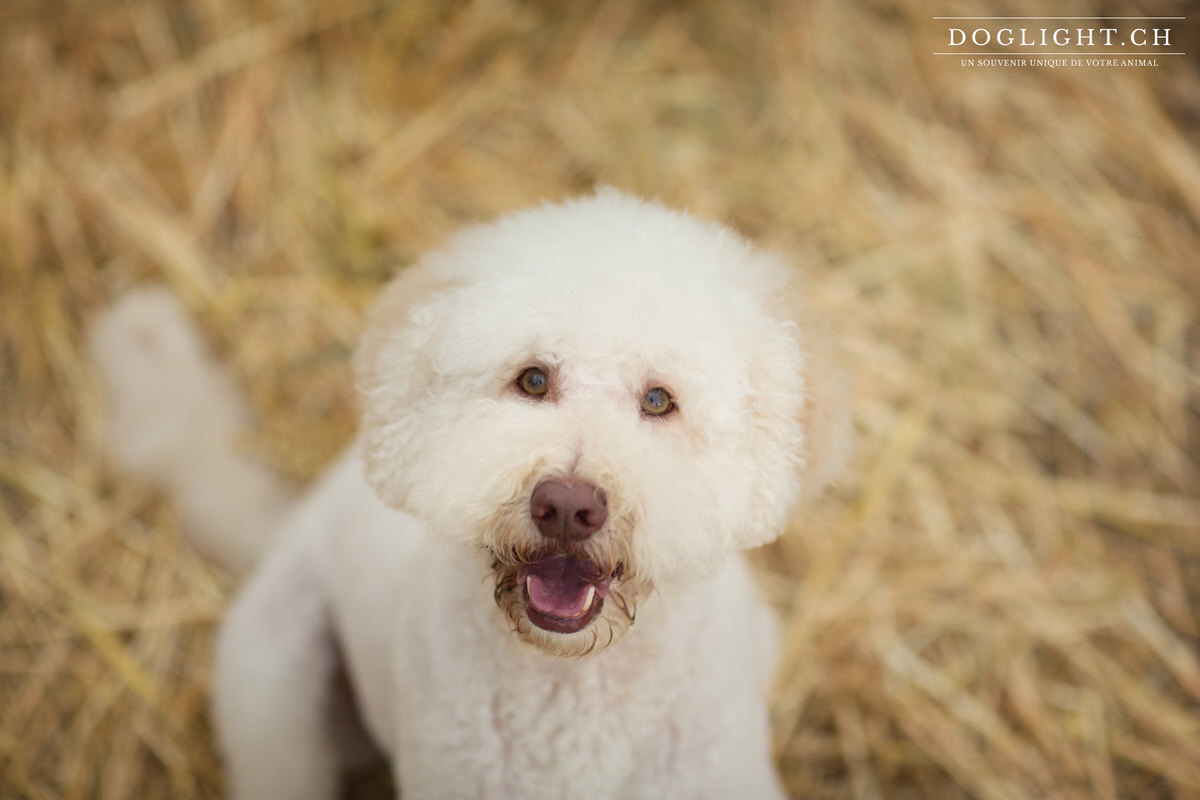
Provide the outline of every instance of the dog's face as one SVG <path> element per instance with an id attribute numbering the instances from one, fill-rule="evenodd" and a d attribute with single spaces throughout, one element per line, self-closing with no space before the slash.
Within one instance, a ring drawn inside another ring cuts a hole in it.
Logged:
<path id="1" fill-rule="evenodd" d="M 525 212 L 467 231 L 397 279 L 373 310 L 356 365 L 363 398 L 367 477 L 385 502 L 427 519 L 435 532 L 475 543 L 495 575 L 495 600 L 520 638 L 556 655 L 583 655 L 618 641 L 653 588 L 701 575 L 731 551 L 771 540 L 802 497 L 815 495 L 837 474 L 848 453 L 850 437 L 842 375 L 827 364 L 793 285 L 795 273 L 725 230 L 606 190 L 593 198 Z"/>

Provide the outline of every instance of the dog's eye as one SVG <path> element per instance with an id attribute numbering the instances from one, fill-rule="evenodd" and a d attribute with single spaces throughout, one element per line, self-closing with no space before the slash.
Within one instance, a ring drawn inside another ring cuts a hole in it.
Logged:
<path id="1" fill-rule="evenodd" d="M 541 368 L 535 367 L 528 367 L 518 376 L 517 384 L 521 391 L 527 395 L 534 397 L 540 397 L 545 395 L 549 388 L 549 378 Z"/>
<path id="2" fill-rule="evenodd" d="M 646 392 L 642 400 L 642 408 L 645 413 L 652 416 L 661 416 L 666 414 L 674 408 L 674 402 L 669 392 L 665 389 L 661 387 L 655 387 Z"/>

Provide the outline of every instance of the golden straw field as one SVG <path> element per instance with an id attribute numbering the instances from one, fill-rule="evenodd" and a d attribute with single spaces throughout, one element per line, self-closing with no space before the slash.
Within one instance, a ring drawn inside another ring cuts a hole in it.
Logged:
<path id="1" fill-rule="evenodd" d="M 221 782 L 205 710 L 212 634 L 236 582 L 183 545 L 173 510 L 152 489 L 118 477 L 102 458 L 104 401 L 82 347 L 87 320 L 133 284 L 168 282 L 250 395 L 261 425 L 244 446 L 303 483 L 353 435 L 356 411 L 348 364 L 363 310 L 383 282 L 462 224 L 607 183 L 727 222 L 808 272 L 815 303 L 835 320 L 855 384 L 856 455 L 842 484 L 753 560 L 784 619 L 784 653 L 771 703 L 777 764 L 796 798 L 1099 798 L 1200 798 L 1200 75 L 1194 55 L 1128 69 L 970 69 L 934 54 L 945 32 L 932 16 L 986 7 L 910 0 L 578 3 L 426 0 L 15 1 L 0 8 L 0 680 L 0 798 L 218 798 Z M 1055 2 L 1053 14 L 1186 14 L 1187 4 Z M 987 14 L 1047 14 L 1048 2 L 989 2 Z"/>

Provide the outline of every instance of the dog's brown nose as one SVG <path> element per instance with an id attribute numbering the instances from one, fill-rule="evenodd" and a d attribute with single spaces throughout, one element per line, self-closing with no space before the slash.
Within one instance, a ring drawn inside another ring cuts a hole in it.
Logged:
<path id="1" fill-rule="evenodd" d="M 536 526 L 544 537 L 567 541 L 587 539 L 602 527 L 607 517 L 606 500 L 604 492 L 590 484 L 581 482 L 571 483 L 551 478 L 539 484 L 532 493 L 530 504 L 531 515 Z"/>

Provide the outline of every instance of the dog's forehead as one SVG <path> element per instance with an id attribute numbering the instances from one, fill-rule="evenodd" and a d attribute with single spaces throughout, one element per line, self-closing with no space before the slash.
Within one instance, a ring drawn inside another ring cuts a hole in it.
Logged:
<path id="1" fill-rule="evenodd" d="M 737 287 L 710 280 L 694 285 L 650 264 L 618 263 L 602 267 L 577 261 L 552 270 L 516 266 L 500 268 L 461 288 L 451 304 L 444 331 L 450 341 L 469 343 L 475 357 L 491 363 L 506 363 L 514 359 L 544 360 L 571 372 L 580 384 L 612 383 L 617 374 L 660 372 L 678 361 L 719 360 L 726 351 L 736 350 L 748 327 L 760 316 L 751 297 Z"/>
<path id="2" fill-rule="evenodd" d="M 584 200 L 523 212 L 465 232 L 438 254 L 432 266 L 447 273 L 454 288 L 442 296 L 434 312 L 445 354 L 442 364 L 450 372 L 483 372 L 524 359 L 553 361 L 568 370 L 588 363 L 620 363 L 626 375 L 652 373 L 686 362 L 691 373 L 738 369 L 739 357 L 778 324 L 765 313 L 768 298 L 787 282 L 787 271 L 779 262 L 756 251 L 732 231 L 612 192 Z"/>

